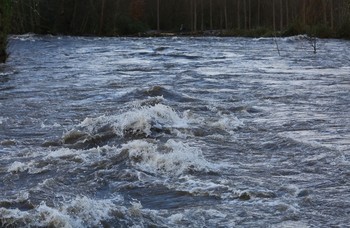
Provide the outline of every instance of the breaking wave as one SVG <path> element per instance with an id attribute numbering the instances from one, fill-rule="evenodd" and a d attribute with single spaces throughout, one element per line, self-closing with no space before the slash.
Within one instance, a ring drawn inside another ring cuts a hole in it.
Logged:
<path id="1" fill-rule="evenodd" d="M 106 116 L 102 116 L 94 118 L 87 118 L 78 125 L 76 129 L 71 130 L 64 135 L 62 140 L 63 144 L 75 148 L 93 147 L 100 146 L 107 142 L 109 139 L 116 138 L 124 138 L 128 139 L 133 138 L 156 138 L 163 134 L 170 134 L 174 132 L 179 128 L 184 128 L 188 127 L 186 118 L 182 117 L 170 107 L 162 104 L 156 104 L 153 106 L 144 106 L 116 115 Z"/>

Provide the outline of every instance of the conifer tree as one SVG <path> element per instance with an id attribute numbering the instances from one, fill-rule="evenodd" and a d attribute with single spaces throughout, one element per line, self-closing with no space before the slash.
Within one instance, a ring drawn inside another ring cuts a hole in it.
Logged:
<path id="1" fill-rule="evenodd" d="M 6 51 L 7 45 L 7 38 L 10 21 L 10 17 L 11 15 L 10 13 L 11 9 L 10 4 L 10 0 L 0 0 L 0 63 L 4 63 L 6 60 L 8 55 Z"/>

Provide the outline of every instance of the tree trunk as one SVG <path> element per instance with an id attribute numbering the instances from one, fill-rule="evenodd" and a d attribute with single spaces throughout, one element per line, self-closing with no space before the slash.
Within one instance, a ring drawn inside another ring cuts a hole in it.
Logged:
<path id="1" fill-rule="evenodd" d="M 210 29 L 213 30 L 213 13 L 212 4 L 212 0 L 210 0 Z"/>
<path id="2" fill-rule="evenodd" d="M 201 0 L 201 31 L 204 31 L 204 5 L 203 0 Z"/>
<path id="3" fill-rule="evenodd" d="M 228 30 L 228 22 L 227 7 L 227 0 L 225 0 L 224 3 L 224 10 L 225 24 L 225 30 Z"/>
<path id="4" fill-rule="evenodd" d="M 197 32 L 197 0 L 192 0 L 194 1 L 193 10 L 193 17 L 194 15 L 193 22 L 193 28 L 194 32 Z"/>
<path id="5" fill-rule="evenodd" d="M 261 17 L 260 19 L 261 15 L 261 0 L 258 0 L 258 1 L 257 5 L 258 3 L 257 9 L 258 7 L 257 18 L 257 26 L 260 27 L 261 25 Z"/>
<path id="6" fill-rule="evenodd" d="M 194 20 L 193 11 L 194 11 L 193 8 L 194 0 L 189 0 L 189 4 L 190 4 L 189 8 L 190 20 L 190 29 L 192 33 L 194 31 L 194 27 L 193 18 Z"/>
<path id="7" fill-rule="evenodd" d="M 240 29 L 241 29 L 241 23 L 240 18 L 241 20 L 240 9 L 240 0 L 237 0 L 237 28 Z"/>
<path id="8" fill-rule="evenodd" d="M 327 25 L 328 24 L 327 19 L 327 4 L 326 0 L 322 0 L 323 14 L 323 21 L 324 25 Z"/>
<path id="9" fill-rule="evenodd" d="M 251 29 L 251 20 L 252 16 L 251 9 L 251 0 L 248 0 L 248 29 Z"/>
<path id="10" fill-rule="evenodd" d="M 74 31 L 73 32 L 76 30 L 75 23 L 76 18 L 77 6 L 77 2 L 78 1 L 74 0 L 74 7 L 72 16 L 70 22 L 70 29 L 71 31 L 70 32 Z"/>
<path id="11" fill-rule="evenodd" d="M 160 0 L 157 0 L 157 31 L 160 31 Z"/>
<path id="12" fill-rule="evenodd" d="M 289 0 L 287 0 L 285 5 L 287 6 L 285 7 L 286 13 L 286 23 L 285 21 L 286 25 L 286 26 L 288 29 L 290 20 L 289 9 Z"/>
<path id="13" fill-rule="evenodd" d="M 245 0 L 243 1 L 244 5 L 244 29 L 247 30 L 248 22 L 247 7 L 247 5 L 246 1 L 248 0 Z"/>
<path id="14" fill-rule="evenodd" d="M 306 0 L 302 0 L 303 4 L 302 2 L 303 5 L 302 6 L 303 24 L 305 27 L 306 23 Z"/>
<path id="15" fill-rule="evenodd" d="M 24 14 L 23 3 L 22 3 L 18 1 L 13 1 L 12 4 L 12 8 L 14 13 L 13 16 L 14 17 L 13 21 L 15 21 L 15 24 L 13 26 L 15 29 L 12 30 L 12 32 L 19 33 L 23 33 L 24 31 L 25 26 L 24 25 L 24 19 L 22 15 Z M 1 4 L 0 6 L 1 8 L 2 3 L 0 3 Z"/>
<path id="16" fill-rule="evenodd" d="M 330 0 L 330 15 L 331 25 L 331 29 L 334 30 L 334 13 L 333 15 L 334 9 L 333 0 Z"/>
<path id="17" fill-rule="evenodd" d="M 272 6 L 273 10 L 272 8 L 272 13 L 273 27 L 274 32 L 276 32 L 276 19 L 275 4 L 275 0 L 272 0 Z"/>
<path id="18" fill-rule="evenodd" d="M 35 26 L 34 25 L 34 17 L 33 13 L 35 5 L 34 5 L 33 1 L 31 1 L 29 2 L 30 8 L 29 7 L 30 19 L 30 30 L 33 31 Z"/>
<path id="19" fill-rule="evenodd" d="M 284 30 L 283 29 L 283 2 L 284 1 L 280 0 L 280 31 Z"/>
<path id="20" fill-rule="evenodd" d="M 104 18 L 105 1 L 106 0 L 102 0 L 101 6 L 100 19 L 99 29 L 99 33 L 101 36 L 103 26 Z"/>

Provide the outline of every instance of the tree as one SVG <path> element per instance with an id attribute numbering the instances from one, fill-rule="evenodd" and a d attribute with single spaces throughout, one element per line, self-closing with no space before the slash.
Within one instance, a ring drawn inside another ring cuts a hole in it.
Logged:
<path id="1" fill-rule="evenodd" d="M 280 5 L 280 30 L 284 29 L 283 28 L 283 0 L 281 0 L 279 1 Z"/>
<path id="2" fill-rule="evenodd" d="M 13 10 L 11 28 L 11 33 L 26 33 L 30 32 L 39 33 L 83 35 L 118 35 L 135 34 L 149 27 L 159 30 L 179 31 L 180 27 L 194 31 L 208 29 L 214 30 L 223 29 L 237 29 L 236 34 L 254 34 L 246 31 L 255 28 L 265 28 L 264 33 L 271 34 L 272 30 L 283 32 L 287 30 L 285 34 L 309 33 L 316 28 L 315 36 L 321 33 L 328 34 L 336 34 L 343 37 L 350 33 L 350 0 L 168 0 L 164 1 L 158 0 L 1 0 L 1 7 L 5 7 L 3 2 L 11 2 Z"/>
<path id="3" fill-rule="evenodd" d="M 0 63 L 4 63 L 6 60 L 8 56 L 7 51 L 6 53 L 7 43 L 7 37 L 10 23 L 11 9 L 10 0 L 0 0 Z"/>
<path id="4" fill-rule="evenodd" d="M 197 32 L 197 0 L 193 0 L 192 4 L 193 2 L 193 24 L 192 28 L 193 26 L 193 31 L 196 32 Z"/>
<path id="5" fill-rule="evenodd" d="M 228 27 L 228 22 L 227 7 L 227 0 L 224 0 L 224 10 L 225 24 L 225 28 L 227 31 Z"/>
<path id="6" fill-rule="evenodd" d="M 273 30 L 275 34 L 276 31 L 276 15 L 275 4 L 275 0 L 272 0 L 272 9 L 273 7 L 272 11 L 273 25 Z"/>
<path id="7" fill-rule="evenodd" d="M 290 18 L 289 15 L 290 17 L 289 10 L 289 2 L 291 1 L 287 0 L 285 5 L 286 19 L 286 27 L 290 26 L 289 25 Z"/>
<path id="8" fill-rule="evenodd" d="M 203 0 L 201 0 L 201 31 L 204 31 L 204 5 Z"/>
<path id="9" fill-rule="evenodd" d="M 330 17 L 331 23 L 331 29 L 334 30 L 334 18 L 333 14 L 334 16 L 333 12 L 334 14 L 333 0 L 330 0 L 330 15 L 331 19 Z"/>
<path id="10" fill-rule="evenodd" d="M 307 15 L 306 10 L 306 6 L 307 0 L 301 0 L 302 2 L 302 9 L 303 21 L 303 25 L 306 25 L 307 21 L 306 23 L 306 13 Z"/>
<path id="11" fill-rule="evenodd" d="M 157 0 L 157 30 L 160 31 L 160 0 Z"/>
<path id="12" fill-rule="evenodd" d="M 241 23 L 240 18 L 241 20 L 240 9 L 240 0 L 236 0 L 237 2 L 237 28 L 240 29 L 241 29 Z"/>
<path id="13" fill-rule="evenodd" d="M 102 34 L 102 31 L 104 19 L 105 4 L 105 0 L 102 0 L 100 14 L 100 19 L 99 30 L 99 34 Z"/>
<path id="14" fill-rule="evenodd" d="M 210 0 L 210 29 L 213 30 L 213 5 L 212 0 Z"/>
<path id="15" fill-rule="evenodd" d="M 244 5 L 244 29 L 247 30 L 248 26 L 248 20 L 247 5 L 247 0 L 245 0 L 243 1 Z"/>
<path id="16" fill-rule="evenodd" d="M 257 5 L 258 4 L 257 9 L 258 13 L 257 11 L 257 26 L 260 27 L 261 25 L 261 2 L 260 1 L 262 0 L 258 0 L 258 1 Z"/>
<path id="17" fill-rule="evenodd" d="M 132 0 L 131 3 L 131 15 L 132 19 L 138 21 L 142 21 L 144 14 L 144 0 Z"/>

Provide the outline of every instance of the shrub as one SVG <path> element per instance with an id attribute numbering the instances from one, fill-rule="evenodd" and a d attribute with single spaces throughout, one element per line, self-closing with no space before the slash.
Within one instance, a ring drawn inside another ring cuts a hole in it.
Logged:
<path id="1" fill-rule="evenodd" d="M 328 26 L 324 24 L 317 24 L 317 25 L 309 27 L 307 31 L 307 34 L 312 37 L 315 36 L 321 38 L 329 38 L 334 36 L 332 29 Z"/>
<path id="2" fill-rule="evenodd" d="M 306 29 L 302 22 L 299 20 L 295 20 L 294 22 L 289 25 L 289 26 L 283 33 L 284 36 L 292 36 L 301 34 L 305 34 L 306 33 Z"/>
<path id="3" fill-rule="evenodd" d="M 350 39 L 350 19 L 349 19 L 345 21 L 344 21 L 340 27 L 338 28 L 337 32 L 337 36 L 340 36 L 338 37 L 343 38 Z"/>

